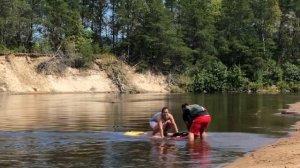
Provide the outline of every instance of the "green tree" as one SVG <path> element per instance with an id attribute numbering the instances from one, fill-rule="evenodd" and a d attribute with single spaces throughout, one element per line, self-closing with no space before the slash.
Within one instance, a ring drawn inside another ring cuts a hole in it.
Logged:
<path id="1" fill-rule="evenodd" d="M 212 57 L 216 56 L 216 50 L 214 46 L 215 30 L 215 19 L 213 15 L 215 9 L 212 6 L 211 1 L 206 0 L 202 1 L 194 0 L 179 0 L 178 4 L 179 8 L 178 16 L 179 30 L 178 29 L 179 34 L 183 39 L 187 46 L 193 50 L 193 58 L 189 61 L 193 64 L 202 59 L 206 57 Z"/>
<path id="2" fill-rule="evenodd" d="M 0 9 L 1 13 L 0 18 L 0 45 L 4 46 L 5 48 L 14 49 L 18 50 L 22 52 L 26 52 L 26 48 L 31 47 L 27 45 L 31 41 L 32 33 L 32 24 L 33 24 L 31 15 L 32 11 L 30 4 L 25 0 L 14 0 L 10 1 L 4 0 L 0 2 Z"/>
<path id="3" fill-rule="evenodd" d="M 276 66 L 276 62 L 274 60 L 268 59 L 270 60 L 267 60 L 263 69 L 263 73 L 262 80 L 264 85 L 269 86 L 276 84 L 282 81 L 283 73 L 283 72 L 280 66 Z"/>
<path id="4" fill-rule="evenodd" d="M 93 34 L 92 35 L 93 43 L 98 46 L 102 49 L 105 44 L 103 38 L 103 34 L 104 28 L 107 23 L 105 16 L 108 10 L 108 1 L 106 0 L 88 0 L 90 1 L 82 0 L 80 4 L 80 12 L 82 23 L 82 24 L 86 30 L 87 29 L 92 30 Z"/>
<path id="5" fill-rule="evenodd" d="M 272 58 L 274 54 L 274 50 L 275 50 L 277 46 L 273 40 L 273 34 L 277 33 L 279 29 L 279 25 L 281 17 L 282 14 L 277 0 L 253 0 L 255 1 L 250 1 L 251 7 L 253 11 L 254 17 L 254 27 L 257 32 L 258 37 L 259 36 L 261 47 L 258 48 L 262 50 L 262 56 L 266 59 Z"/>
<path id="6" fill-rule="evenodd" d="M 279 35 L 277 41 L 277 42 L 279 46 L 276 55 L 277 57 L 276 61 L 280 64 L 290 61 L 293 63 L 298 63 L 299 65 L 300 53 L 300 16 L 300 1 L 286 0 L 280 0 L 280 6 L 283 14 L 282 17 L 282 21 L 280 22 Z"/>
<path id="7" fill-rule="evenodd" d="M 72 36 L 78 36 L 82 33 L 83 29 L 80 19 L 79 2 L 79 0 L 74 0 L 70 1 L 64 0 L 46 0 L 45 9 L 45 19 L 43 20 L 43 24 L 45 27 L 45 32 L 43 32 L 43 33 L 49 41 L 54 51 L 60 48 L 64 39 L 65 39 Z"/>
<path id="8" fill-rule="evenodd" d="M 138 30 L 141 26 L 142 19 L 145 17 L 145 13 L 147 9 L 146 3 L 144 1 L 138 0 L 120 0 L 119 3 L 117 10 L 117 14 L 118 18 L 117 22 L 120 28 L 120 33 L 121 39 L 118 45 L 117 51 L 118 55 L 121 55 L 126 57 L 123 59 L 129 60 L 132 54 L 132 48 L 135 44 L 136 43 L 134 37 L 138 34 Z"/>
<path id="9" fill-rule="evenodd" d="M 193 79 L 192 86 L 192 90 L 195 92 L 210 92 L 225 91 L 227 88 L 227 77 L 228 75 L 227 68 L 224 64 L 217 60 L 213 60 L 210 64 L 204 64 L 195 66 L 189 70 L 189 74 L 192 78 Z"/>
<path id="10" fill-rule="evenodd" d="M 289 63 L 286 63 L 282 65 L 283 73 L 283 80 L 287 82 L 288 83 L 299 83 L 300 81 L 300 68 L 297 66 L 293 64 Z"/>
<path id="11" fill-rule="evenodd" d="M 4 48 L 8 47 L 9 44 L 12 39 L 9 39 L 11 33 L 13 33 L 10 31 L 15 31 L 13 26 L 11 25 L 10 21 L 12 16 L 13 6 L 14 1 L 8 0 L 2 0 L 4 1 L 0 1 L 0 49 L 3 50 L 4 50 Z"/>
<path id="12" fill-rule="evenodd" d="M 176 31 L 173 27 L 172 17 L 170 11 L 166 9 L 162 1 L 158 0 L 147 0 L 146 2 L 147 8 L 146 12 L 140 23 L 141 26 L 137 29 L 137 34 L 133 37 L 135 44 L 132 51 L 134 56 L 132 59 L 136 62 L 140 62 L 140 65 L 147 67 L 148 65 L 151 69 L 158 70 L 167 71 L 174 70 L 178 70 L 178 66 L 183 66 L 185 58 L 190 54 L 189 50 L 184 44 L 181 39 L 177 37 Z"/>
<path id="13" fill-rule="evenodd" d="M 236 91 L 241 91 L 246 90 L 249 83 L 249 80 L 245 77 L 245 73 L 241 70 L 241 68 L 235 65 L 228 71 L 227 81 L 228 87 L 229 90 Z"/>
<path id="14" fill-rule="evenodd" d="M 176 14 L 177 13 L 178 7 L 178 0 L 165 0 L 165 4 L 166 8 L 170 10 L 173 15 L 174 19 Z"/>
<path id="15" fill-rule="evenodd" d="M 254 20 L 253 13 L 250 7 L 250 4 L 246 1 L 232 0 L 234 1 L 228 0 L 222 0 L 221 14 L 218 20 L 217 24 L 218 32 L 218 37 L 216 40 L 216 44 L 218 45 L 219 57 L 226 65 L 230 66 L 236 65 L 240 65 L 244 64 L 246 60 L 250 58 L 253 54 L 251 48 L 251 46 L 258 42 L 255 34 L 255 30 L 253 26 Z"/>
<path id="16" fill-rule="evenodd" d="M 216 45 L 218 46 L 219 56 L 218 56 L 224 64 L 225 63 L 228 67 L 232 67 L 234 65 L 239 65 L 246 74 L 246 77 L 253 81 L 257 81 L 261 79 L 261 72 L 265 61 L 264 59 L 264 55 L 261 43 L 255 27 L 255 18 L 253 14 L 253 10 L 250 5 L 248 1 L 232 0 L 223 0 L 222 3 L 221 13 L 217 23 L 218 34 L 218 38 L 216 40 Z"/>

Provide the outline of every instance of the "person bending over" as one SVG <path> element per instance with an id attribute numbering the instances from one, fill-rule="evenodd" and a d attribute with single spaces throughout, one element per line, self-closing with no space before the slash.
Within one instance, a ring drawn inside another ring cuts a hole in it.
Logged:
<path id="1" fill-rule="evenodd" d="M 184 104 L 182 104 L 183 119 L 185 124 L 186 124 L 188 131 L 189 129 L 189 134 L 188 136 L 190 141 L 194 141 L 195 137 L 199 137 L 202 139 L 204 136 L 206 130 L 211 121 L 211 117 L 208 112 L 205 108 L 197 104 L 194 104 L 190 105 L 186 103 Z"/>
<path id="2" fill-rule="evenodd" d="M 150 127 L 151 127 L 153 131 L 152 134 L 153 136 L 157 134 L 158 133 L 160 133 L 160 136 L 163 137 L 168 135 L 168 133 L 167 131 L 172 128 L 174 128 L 175 132 L 178 132 L 178 129 L 173 116 L 169 111 L 168 107 L 163 107 L 161 111 L 154 114 L 150 120 Z"/>

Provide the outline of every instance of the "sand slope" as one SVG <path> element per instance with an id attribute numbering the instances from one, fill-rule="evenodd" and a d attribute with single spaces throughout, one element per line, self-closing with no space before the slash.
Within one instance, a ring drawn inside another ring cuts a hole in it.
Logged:
<path id="1" fill-rule="evenodd" d="M 62 75 L 46 75 L 37 73 L 36 66 L 43 61 L 49 59 L 49 57 L 44 57 L 32 58 L 21 56 L 8 55 L 6 56 L 0 56 L 0 92 L 15 93 L 51 93 L 74 92 L 119 92 L 118 88 L 115 85 L 108 77 L 104 70 L 95 68 L 84 70 L 80 70 L 68 67 Z M 165 77 L 161 75 L 154 75 L 150 73 L 144 74 L 136 74 L 133 69 L 128 66 L 127 69 L 127 80 L 140 92 L 168 92 L 168 87 L 165 81 Z"/>

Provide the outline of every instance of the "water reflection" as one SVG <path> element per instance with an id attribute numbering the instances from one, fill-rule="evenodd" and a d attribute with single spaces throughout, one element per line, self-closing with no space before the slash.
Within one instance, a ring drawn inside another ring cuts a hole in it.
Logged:
<path id="1" fill-rule="evenodd" d="M 178 147 L 173 143 L 169 141 L 161 140 L 153 140 L 151 144 L 151 152 L 150 154 L 152 159 L 157 167 L 161 166 L 164 167 L 174 167 L 174 164 L 179 160 L 177 152 L 178 152 Z"/>
<path id="2" fill-rule="evenodd" d="M 159 99 L 152 95 L 151 101 L 149 100 L 151 96 L 143 96 L 139 98 L 135 96 L 109 95 L 104 94 L 90 95 L 20 95 L 4 96 L 1 103 L 2 105 L 1 110 L 0 129 L 8 131 L 13 130 L 27 130 L 50 131 L 86 131 L 113 130 L 111 131 L 127 130 L 133 127 L 145 128 L 145 126 L 140 124 L 141 122 L 146 121 L 154 111 L 159 111 L 161 107 L 165 104 L 164 101 L 165 96 L 159 96 Z"/>
<path id="3" fill-rule="evenodd" d="M 210 152 L 210 145 L 205 141 L 198 141 L 192 142 L 182 141 L 178 143 L 172 141 L 160 140 L 156 140 L 151 142 L 151 150 L 150 157 L 151 155 L 151 160 L 153 160 L 155 167 L 171 167 L 169 168 L 178 167 L 187 167 L 191 168 L 196 167 L 202 167 L 207 168 L 211 167 Z"/>
<path id="4" fill-rule="evenodd" d="M 203 168 L 207 168 L 211 167 L 211 155 L 210 151 L 211 149 L 210 145 L 205 141 L 207 140 L 199 140 L 201 141 L 188 142 L 187 145 L 187 150 L 188 150 L 190 155 L 190 159 L 193 163 L 190 167 L 197 167 L 201 166 Z"/>

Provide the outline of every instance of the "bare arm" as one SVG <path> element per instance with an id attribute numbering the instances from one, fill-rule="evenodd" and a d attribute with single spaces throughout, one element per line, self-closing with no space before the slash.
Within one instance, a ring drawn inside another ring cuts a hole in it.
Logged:
<path id="1" fill-rule="evenodd" d="M 178 131 L 177 125 L 173 117 L 173 115 L 170 115 L 170 120 L 171 122 L 174 126 L 175 132 L 179 132 Z"/>
<path id="2" fill-rule="evenodd" d="M 161 135 L 161 137 L 164 137 L 163 128 L 162 118 L 160 117 L 158 122 L 159 130 L 159 131 Z"/>

